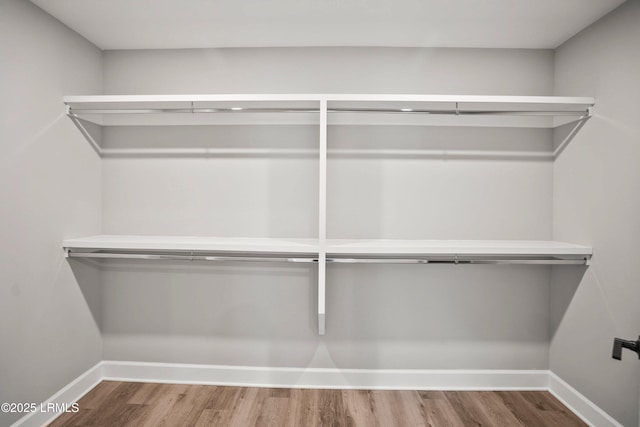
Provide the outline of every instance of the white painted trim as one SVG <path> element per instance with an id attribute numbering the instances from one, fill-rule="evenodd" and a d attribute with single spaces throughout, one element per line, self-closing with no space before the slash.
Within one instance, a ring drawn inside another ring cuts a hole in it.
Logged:
<path id="1" fill-rule="evenodd" d="M 548 388 L 549 392 L 585 422 L 591 426 L 602 427 L 624 427 L 595 404 L 566 382 L 553 372 L 549 371 L 549 381 Z"/>
<path id="2" fill-rule="evenodd" d="M 74 380 L 65 386 L 44 402 L 41 403 L 45 405 L 49 403 L 60 404 L 73 404 L 87 393 L 103 380 L 102 367 L 103 362 L 99 362 L 94 366 L 86 371 Z M 16 421 L 11 427 L 37 427 L 45 425 L 51 422 L 61 414 L 59 413 L 44 412 L 36 411 L 28 414 Z"/>
<path id="3" fill-rule="evenodd" d="M 225 366 L 160 363 L 110 361 L 103 361 L 104 378 L 110 380 L 135 381 L 170 383 L 208 384 L 238 386 L 336 389 L 441 390 L 547 390 L 548 370 L 441 370 L 383 369 L 379 370 L 367 369 L 337 369 Z"/>

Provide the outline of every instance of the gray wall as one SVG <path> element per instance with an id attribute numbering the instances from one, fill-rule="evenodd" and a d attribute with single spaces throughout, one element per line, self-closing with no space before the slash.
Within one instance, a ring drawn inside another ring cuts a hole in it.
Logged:
<path id="1" fill-rule="evenodd" d="M 640 1 L 630 1 L 625 4 L 560 47 L 556 54 L 556 95 L 594 95 L 597 99 L 594 116 L 554 164 L 554 237 L 559 240 L 590 243 L 594 246 L 593 264 L 577 287 L 570 273 L 554 270 L 551 295 L 553 319 L 550 364 L 552 370 L 627 427 L 639 424 L 640 365 L 634 353 L 626 352 L 621 363 L 610 358 L 613 336 L 634 339 L 640 334 L 640 264 L 635 253 L 640 232 L 640 105 Z"/>
<path id="2" fill-rule="evenodd" d="M 0 402 L 41 402 L 101 359 L 101 336 L 93 313 L 99 308 L 98 279 L 95 269 L 79 267 L 73 274 L 61 251 L 60 243 L 62 238 L 99 232 L 101 214 L 100 183 L 101 167 L 99 159 L 64 113 L 62 94 L 80 93 L 85 94 L 100 93 L 102 89 L 102 58 L 98 49 L 29 2 L 18 0 L 3 0 L 0 5 L 0 232 L 3 242 L 0 252 L 0 343 Z M 8 425 L 22 415 L 1 413 L 0 425 Z"/>
<path id="3" fill-rule="evenodd" d="M 361 368 L 453 368 L 544 369 L 548 368 L 549 267 L 329 266 L 327 284 L 327 336 L 317 337 L 314 312 L 316 274 L 313 268 L 294 266 L 111 263 L 102 271 L 102 320 L 105 359 L 273 366 Z M 494 146 L 509 150 L 551 148 L 553 134 L 546 130 L 400 128 L 332 126 L 329 131 L 330 148 L 366 147 L 362 155 L 329 155 L 329 237 L 550 239 L 552 230 L 552 162 L 519 158 L 449 158 L 399 155 L 385 158 L 370 154 L 370 148 L 408 149 Z M 105 89 L 107 94 L 196 93 L 285 93 L 290 92 L 445 93 L 539 95 L 553 93 L 553 55 L 551 51 L 503 50 L 321 48 L 313 49 L 268 49 L 105 51 Z M 117 156 L 103 160 L 103 228 L 106 233 L 174 234 L 311 237 L 317 234 L 317 159 L 307 156 L 236 156 Z M 226 147 L 316 147 L 318 130 L 312 126 L 228 127 L 157 130 L 143 127 L 106 129 L 104 135 L 105 146 L 131 147 L 203 145 Z"/>
<path id="4" fill-rule="evenodd" d="M 358 93 L 493 94 L 550 95 L 553 89 L 553 54 L 550 50 L 382 48 L 269 48 L 265 49 L 210 49 L 105 51 L 105 94 L 204 93 Z"/>

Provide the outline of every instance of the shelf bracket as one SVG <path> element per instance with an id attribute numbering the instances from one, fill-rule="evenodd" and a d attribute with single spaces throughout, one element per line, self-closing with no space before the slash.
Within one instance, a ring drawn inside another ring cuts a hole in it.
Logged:
<path id="1" fill-rule="evenodd" d="M 567 135 L 563 140 L 553 152 L 553 159 L 557 158 L 559 155 L 573 139 L 585 124 L 592 116 L 591 111 L 591 107 L 589 107 L 584 115 L 583 115 L 575 122 L 575 126 L 571 129 Z"/>
<path id="2" fill-rule="evenodd" d="M 90 133 L 82 123 L 80 118 L 73 112 L 71 108 L 67 104 L 67 115 L 96 152 L 98 155 L 102 155 L 102 149 L 99 144 L 98 144 Z"/>

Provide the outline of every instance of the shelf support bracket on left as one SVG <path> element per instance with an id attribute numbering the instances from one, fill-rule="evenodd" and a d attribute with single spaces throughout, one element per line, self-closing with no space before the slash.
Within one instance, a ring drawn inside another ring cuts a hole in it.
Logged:
<path id="1" fill-rule="evenodd" d="M 67 105 L 66 115 L 71 119 L 74 124 L 96 152 L 98 155 L 102 155 L 102 149 L 98 143 L 88 130 L 83 124 L 81 119 L 73 112 L 71 108 Z"/>

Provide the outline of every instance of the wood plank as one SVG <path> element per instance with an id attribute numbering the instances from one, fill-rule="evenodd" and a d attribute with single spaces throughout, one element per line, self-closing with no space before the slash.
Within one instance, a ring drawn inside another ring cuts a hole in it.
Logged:
<path id="1" fill-rule="evenodd" d="M 540 393 L 525 391 L 521 392 L 521 394 L 536 410 L 542 417 L 547 426 L 570 427 L 577 426 L 581 427 L 587 425 L 547 391 Z"/>
<path id="2" fill-rule="evenodd" d="M 458 392 L 448 391 L 444 393 L 448 401 L 462 422 L 465 427 L 470 426 L 484 426 L 491 425 L 490 421 L 484 413 L 476 400 L 469 394 L 473 392 Z"/>
<path id="3" fill-rule="evenodd" d="M 95 409 L 101 406 L 105 400 L 109 399 L 110 395 L 121 383 L 116 381 L 102 381 L 88 393 L 82 398 L 78 402 L 79 406 L 83 409 Z"/>
<path id="4" fill-rule="evenodd" d="M 132 404 L 150 404 L 158 399 L 160 391 L 164 389 L 163 384 L 157 383 L 140 383 L 139 389 L 128 399 L 127 403 Z"/>
<path id="5" fill-rule="evenodd" d="M 203 391 L 202 386 L 188 386 L 183 390 L 173 388 L 171 392 L 184 391 L 181 393 L 174 394 L 177 398 L 165 415 L 156 425 L 161 426 L 192 426 L 197 418 L 200 414 L 209 400 L 210 395 Z M 189 420 L 195 420 L 192 422 Z"/>
<path id="6" fill-rule="evenodd" d="M 255 425 L 261 409 L 263 400 L 266 396 L 264 389 L 254 388 L 241 388 L 237 396 L 238 400 L 234 405 L 229 424 L 231 426 L 243 427 L 244 426 Z"/>
<path id="7" fill-rule="evenodd" d="M 291 392 L 290 402 L 287 417 L 284 424 L 291 427 L 302 426 L 316 427 L 320 425 L 319 409 L 320 401 L 320 396 L 321 390 L 309 389 L 293 389 Z"/>
<path id="8" fill-rule="evenodd" d="M 491 391 L 485 391 L 483 392 L 470 392 L 470 396 L 477 402 L 477 405 L 486 416 L 492 426 L 499 427 L 525 427 L 519 420 L 509 409 L 500 398 Z"/>
<path id="9" fill-rule="evenodd" d="M 145 418 L 141 420 L 140 427 L 151 427 L 167 425 L 166 420 L 173 411 L 177 409 L 177 405 L 184 397 L 184 395 L 170 393 L 163 394 L 151 404 L 147 406 L 151 409 Z"/>
<path id="10" fill-rule="evenodd" d="M 392 392 L 392 394 L 397 405 L 401 412 L 401 419 L 405 421 L 402 423 L 406 425 L 427 427 L 427 421 L 424 415 L 424 409 L 422 400 L 416 391 L 411 391 L 401 390 Z"/>
<path id="11" fill-rule="evenodd" d="M 364 426 L 370 426 L 375 425 L 375 421 L 374 406 L 371 392 L 367 390 L 342 390 L 342 398 L 344 403 L 347 420 L 347 425 Z"/>
<path id="12" fill-rule="evenodd" d="M 418 394 L 414 391 L 391 391 L 381 390 L 372 392 L 374 413 L 376 420 L 376 425 L 385 426 L 402 426 L 406 425 L 419 426 L 426 426 L 427 424 L 421 407 L 422 403 Z"/>
<path id="13" fill-rule="evenodd" d="M 259 427 L 279 427 L 285 424 L 289 402 L 289 394 L 283 389 L 265 389 L 266 395 L 263 401 L 260 412 L 255 425 Z"/>
<path id="14" fill-rule="evenodd" d="M 85 419 L 83 423 L 85 425 L 97 426 L 120 425 L 127 425 L 134 420 L 143 415 L 147 412 L 147 408 L 142 405 L 128 404 L 128 400 L 140 389 L 142 383 L 134 383 L 122 382 L 109 394 L 107 399 L 97 408 L 92 411 Z"/>
<path id="15" fill-rule="evenodd" d="M 322 390 L 320 393 L 319 405 L 318 409 L 319 413 L 319 424 L 323 426 L 330 426 L 337 427 L 346 426 L 346 412 L 342 397 L 341 390 L 329 389 L 327 390 Z"/>
<path id="16" fill-rule="evenodd" d="M 544 427 L 545 425 L 542 415 L 539 414 L 534 406 L 524 398 L 520 392 L 514 391 L 505 392 L 503 391 L 498 391 L 494 393 L 502 400 L 504 404 L 514 415 L 521 423 L 529 427 Z"/>
<path id="17" fill-rule="evenodd" d="M 209 392 L 204 395 L 205 401 L 201 406 L 202 410 L 202 415 L 197 418 L 195 425 L 230 425 L 233 417 L 237 410 L 238 401 L 243 393 L 241 389 L 234 387 L 226 387 L 204 386 L 208 388 Z"/>
<path id="18" fill-rule="evenodd" d="M 86 416 L 92 412 L 88 409 L 84 410 L 80 409 L 79 413 L 64 413 L 59 416 L 52 422 L 47 426 L 51 427 L 74 426 L 78 425 L 78 420 L 82 419 L 83 416 Z"/>
<path id="19" fill-rule="evenodd" d="M 423 412 L 428 426 L 433 427 L 443 426 L 456 427 L 463 427 L 465 425 L 452 406 L 446 396 L 442 391 L 422 391 L 418 393 L 422 400 L 423 408 Z"/>
<path id="20" fill-rule="evenodd" d="M 426 400 L 447 400 L 447 398 L 443 391 L 431 390 L 419 390 L 418 393 L 421 399 Z"/>
<path id="21" fill-rule="evenodd" d="M 177 422 L 176 425 L 187 427 L 195 426 L 206 406 L 209 402 L 216 387 L 201 385 L 191 385 L 185 392 L 186 397 L 191 407 L 191 411 L 182 418 L 181 422 Z M 232 409 L 227 411 L 230 417 Z M 236 394 L 237 394 L 237 390 L 231 390 Z"/>
<path id="22" fill-rule="evenodd" d="M 71 412 L 62 414 L 49 425 L 50 427 L 73 426 L 85 425 L 85 419 L 94 415 L 94 410 L 103 405 L 105 401 L 109 400 L 109 396 L 120 384 L 120 382 L 110 381 L 102 381 L 97 385 L 77 402 L 80 409 L 78 413 Z"/>

